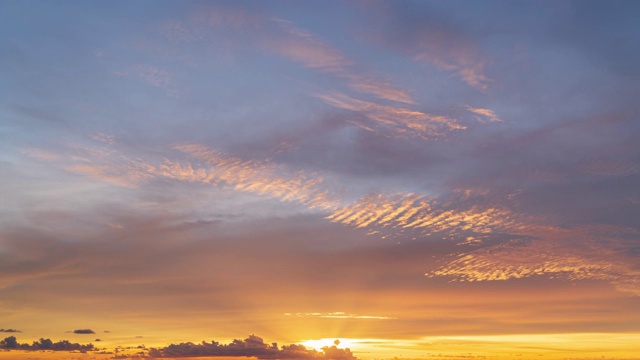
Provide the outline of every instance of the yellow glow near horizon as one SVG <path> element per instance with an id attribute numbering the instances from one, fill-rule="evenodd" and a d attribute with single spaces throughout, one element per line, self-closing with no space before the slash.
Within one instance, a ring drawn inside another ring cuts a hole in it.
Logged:
<path id="1" fill-rule="evenodd" d="M 323 347 L 328 347 L 335 346 L 343 349 L 348 348 L 353 350 L 352 347 L 357 344 L 358 339 L 334 338 L 321 338 L 323 339 L 309 340 L 305 340 L 299 343 L 308 348 L 312 348 L 318 351 L 321 351 Z"/>
<path id="2" fill-rule="evenodd" d="M 496 359 L 511 359 L 515 354 L 519 354 L 519 359 L 562 359 L 573 357 L 586 357 L 591 358 L 603 356 L 611 358 L 640 359 L 636 357 L 640 352 L 640 333 L 567 333 L 565 334 L 529 334 L 495 335 L 441 336 L 432 336 L 415 339 L 403 339 L 325 338 L 313 340 L 304 340 L 299 344 L 321 351 L 324 346 L 335 346 L 334 340 L 339 340 L 338 348 L 348 348 L 360 359 L 404 357 L 418 359 L 442 356 L 453 357 L 472 354 L 476 356 L 490 356 Z"/>

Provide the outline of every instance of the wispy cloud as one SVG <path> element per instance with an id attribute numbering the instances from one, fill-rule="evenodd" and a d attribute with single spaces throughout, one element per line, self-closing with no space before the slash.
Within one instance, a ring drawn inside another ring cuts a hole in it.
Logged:
<path id="1" fill-rule="evenodd" d="M 476 119 L 480 122 L 502 122 L 503 120 L 495 114 L 492 110 L 488 109 L 478 108 L 474 108 L 466 105 L 466 109 L 471 112 L 480 116 L 476 116 Z"/>
<path id="2" fill-rule="evenodd" d="M 174 177 L 180 179 L 192 179 L 209 183 L 229 186 L 237 191 L 249 192 L 278 199 L 284 201 L 294 201 L 312 208 L 330 209 L 335 207 L 339 201 L 332 197 L 323 185 L 323 179 L 315 174 L 309 175 L 301 171 L 294 173 L 285 170 L 272 163 L 255 161 L 245 161 L 239 158 L 227 157 L 218 152 L 197 144 L 176 145 L 175 148 L 197 159 L 205 162 L 210 168 L 194 170 L 189 164 L 185 167 L 175 164 L 169 163 L 160 167 L 160 174 L 169 177 Z M 283 174 L 290 174 L 290 176 L 283 176 Z"/>
<path id="3" fill-rule="evenodd" d="M 624 253 L 624 248 L 628 242 L 613 238 L 612 234 L 618 233 L 621 238 L 632 236 L 636 238 L 640 237 L 636 230 L 611 227 L 604 229 L 589 227 L 570 229 L 546 226 L 541 226 L 535 231 L 530 230 L 529 234 L 536 240 L 522 241 L 513 241 L 496 246 L 477 250 L 462 256 L 426 276 L 448 276 L 464 281 L 489 281 L 517 279 L 535 276 L 559 277 L 569 280 L 601 280 L 610 281 L 619 290 L 640 295 L 640 272 L 634 265 L 635 260 Z"/>
<path id="4" fill-rule="evenodd" d="M 463 81 L 472 87 L 486 92 L 491 81 L 484 73 L 485 62 L 479 56 L 475 55 L 467 49 L 452 49 L 427 40 L 424 44 L 430 49 L 417 54 L 414 59 L 421 62 L 433 64 L 439 69 L 452 72 Z"/>
<path id="5" fill-rule="evenodd" d="M 102 142 L 104 143 L 112 146 L 117 144 L 117 142 L 115 136 L 110 134 L 102 133 L 96 133 L 98 134 L 91 135 L 90 138 L 96 141 Z"/>
<path id="6" fill-rule="evenodd" d="M 600 176 L 607 176 L 620 177 L 632 175 L 640 172 L 640 163 L 625 159 L 607 158 L 597 158 L 595 159 L 588 159 L 578 164 L 579 168 L 587 173 Z"/>
<path id="7" fill-rule="evenodd" d="M 348 86 L 359 92 L 366 94 L 370 94 L 380 99 L 389 100 L 409 104 L 414 104 L 416 103 L 407 92 L 398 88 L 391 83 L 368 76 L 351 74 L 344 74 L 343 76 L 348 80 Z"/>
<path id="8" fill-rule="evenodd" d="M 389 82 L 381 80 L 369 75 L 363 75 L 354 69 L 356 62 L 345 55 L 338 49 L 332 46 L 315 35 L 296 26 L 291 22 L 280 19 L 273 20 L 285 31 L 269 40 L 273 49 L 283 56 L 300 63 L 307 67 L 316 69 L 323 72 L 329 73 L 346 80 L 351 88 L 362 93 L 369 94 L 382 99 L 412 104 L 414 102 L 406 91 L 400 89 Z"/>
<path id="9" fill-rule="evenodd" d="M 492 81 L 486 74 L 488 59 L 484 57 L 480 47 L 472 40 L 473 36 L 461 30 L 461 26 L 445 16 L 437 17 L 438 10 L 430 9 L 429 5 L 423 6 L 416 4 L 400 6 L 392 3 L 386 6 L 374 6 L 369 9 L 375 16 L 376 21 L 380 23 L 378 28 L 385 31 L 367 29 L 366 32 L 370 39 L 389 48 L 396 49 L 418 63 L 433 66 L 441 71 L 448 72 L 468 85 L 483 92 L 487 91 Z"/>
<path id="10" fill-rule="evenodd" d="M 442 136 L 446 131 L 466 129 L 466 127 L 457 123 L 455 119 L 440 115 L 433 115 L 417 111 L 404 108 L 382 105 L 375 103 L 356 99 L 340 93 L 333 94 L 318 94 L 315 96 L 335 107 L 360 113 L 365 119 L 354 118 L 351 123 L 366 130 L 377 131 L 384 135 L 386 131 L 380 131 L 380 128 L 384 128 L 395 136 L 416 136 L 422 138 L 428 138 Z"/>
<path id="11" fill-rule="evenodd" d="M 385 316 L 366 315 L 362 315 L 354 314 L 343 312 L 312 312 L 310 313 L 285 313 L 284 316 L 309 317 L 331 318 L 338 319 L 362 319 L 385 320 L 396 319 L 398 318 Z"/>
<path id="12" fill-rule="evenodd" d="M 208 15 L 200 14 L 196 15 L 197 22 L 216 28 L 228 29 L 245 33 L 268 51 L 313 70 L 334 76 L 345 81 L 350 88 L 361 93 L 375 96 L 380 99 L 412 104 L 414 101 L 406 90 L 402 89 L 391 82 L 368 74 L 363 65 L 353 59 L 321 37 L 298 26 L 294 22 L 281 18 L 230 7 L 213 7 L 204 12 Z M 174 22 L 165 30 L 172 39 L 192 39 L 196 36 L 181 23 Z"/>
<path id="13" fill-rule="evenodd" d="M 57 154 L 38 148 L 26 148 L 20 150 L 21 152 L 22 153 L 32 158 L 42 160 L 55 160 L 61 157 Z"/>
<path id="14" fill-rule="evenodd" d="M 283 31 L 270 39 L 270 43 L 274 51 L 285 57 L 302 64 L 307 67 L 317 69 L 329 73 L 340 75 L 347 72 L 346 67 L 351 66 L 354 62 L 349 59 L 339 50 L 333 47 L 315 35 L 296 26 L 291 22 L 280 19 L 272 19 Z"/>
<path id="15" fill-rule="evenodd" d="M 78 162 L 62 166 L 65 170 L 87 176 L 101 182 L 109 183 L 118 186 L 132 188 L 137 188 L 140 184 L 153 178 L 155 170 L 154 166 L 150 164 L 124 156 L 122 157 L 110 157 L 99 159 L 82 159 Z"/>
<path id="16" fill-rule="evenodd" d="M 460 235 L 466 232 L 485 234 L 497 232 L 522 234 L 527 232 L 529 226 L 523 217 L 499 205 L 489 206 L 467 205 L 463 202 L 417 194 L 408 193 L 393 195 L 371 194 L 363 197 L 349 204 L 343 206 L 326 217 L 331 221 L 353 226 L 360 228 L 372 227 L 388 228 L 397 231 L 408 229 L 418 230 L 423 237 L 438 233 L 447 236 Z"/>
<path id="17" fill-rule="evenodd" d="M 428 276 L 445 276 L 467 281 L 482 281 L 515 279 L 540 275 L 564 277 L 569 280 L 607 280 L 623 291 L 639 294 L 640 275 L 631 264 L 633 260 L 622 257 L 618 244 L 609 251 L 599 238 L 592 236 L 593 229 L 565 229 L 545 224 L 545 219 L 528 216 L 514 211 L 499 201 L 480 203 L 468 200 L 471 190 L 448 196 L 432 196 L 416 193 L 403 193 L 391 194 L 373 193 L 351 201 L 319 175 L 297 171 L 270 161 L 245 160 L 228 156 L 199 144 L 182 144 L 173 147 L 201 165 L 167 159 L 155 165 L 142 159 L 129 157 L 112 150 L 83 148 L 81 155 L 57 160 L 62 168 L 101 181 L 124 187 L 134 188 L 153 179 L 170 179 L 228 188 L 240 192 L 252 193 L 281 201 L 297 203 L 327 213 L 326 220 L 354 227 L 369 229 L 371 234 L 395 235 L 410 231 L 419 236 L 437 235 L 449 239 L 458 239 L 461 244 L 483 245 L 476 250 L 465 254 L 432 272 Z M 519 241 L 484 247 L 482 238 L 492 234 L 515 235 L 532 239 L 523 243 Z M 340 316 L 349 317 L 354 314 L 318 313 L 317 316 Z M 610 235 L 621 229 L 615 227 L 602 232 Z"/>
<path id="18" fill-rule="evenodd" d="M 0 328 L 0 332 L 9 333 L 19 333 L 22 331 L 15 329 L 10 328 L 4 329 L 4 328 Z"/>

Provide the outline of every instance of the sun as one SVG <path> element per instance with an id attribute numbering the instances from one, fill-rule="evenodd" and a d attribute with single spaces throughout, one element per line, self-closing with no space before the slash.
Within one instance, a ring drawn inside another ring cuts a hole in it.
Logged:
<path id="1" fill-rule="evenodd" d="M 335 346 L 339 348 L 350 348 L 356 343 L 350 339 L 340 338 L 322 338 L 324 339 L 309 340 L 305 340 L 299 343 L 308 348 L 312 348 L 318 351 L 321 351 L 323 347 L 328 347 Z"/>

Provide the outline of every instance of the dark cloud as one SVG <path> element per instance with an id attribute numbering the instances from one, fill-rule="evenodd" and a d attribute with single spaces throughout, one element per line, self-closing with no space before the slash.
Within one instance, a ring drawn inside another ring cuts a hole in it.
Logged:
<path id="1" fill-rule="evenodd" d="M 83 352 L 95 349 L 93 344 L 87 344 L 85 345 L 77 343 L 72 343 L 67 340 L 63 340 L 56 342 L 51 341 L 53 340 L 41 338 L 42 339 L 35 341 L 30 345 L 27 343 L 19 343 L 14 335 L 0 341 L 0 349 L 10 349 L 32 351 L 44 350 L 61 351 L 79 351 Z"/>
<path id="2" fill-rule="evenodd" d="M 95 334 L 95 332 L 93 330 L 89 329 L 78 329 L 73 331 L 74 334 Z"/>
<path id="3" fill-rule="evenodd" d="M 152 348 L 149 352 L 149 356 L 154 357 L 193 357 L 216 356 L 247 357 L 256 357 L 259 359 L 332 359 L 339 360 L 343 359 L 347 360 L 356 358 L 349 349 L 339 349 L 337 346 L 325 347 L 319 352 L 313 349 L 308 349 L 304 346 L 295 344 L 285 345 L 279 348 L 277 343 L 266 344 L 261 337 L 251 335 L 243 340 L 234 340 L 228 344 L 220 344 L 215 341 L 208 343 L 203 341 L 201 344 L 188 343 L 172 344 L 163 348 Z"/>
<path id="4" fill-rule="evenodd" d="M 18 333 L 22 332 L 22 331 L 15 329 L 10 328 L 6 329 L 4 329 L 0 328 L 0 332 L 11 333 Z"/>

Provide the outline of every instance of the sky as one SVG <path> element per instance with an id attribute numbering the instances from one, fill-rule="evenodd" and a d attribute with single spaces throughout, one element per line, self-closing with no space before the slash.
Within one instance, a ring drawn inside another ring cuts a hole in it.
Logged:
<path id="1" fill-rule="evenodd" d="M 640 352 L 640 65 L 640 1 L 29 1 L 6 0 L 0 5 L 0 359 L 168 357 L 393 359 L 638 359 Z"/>

